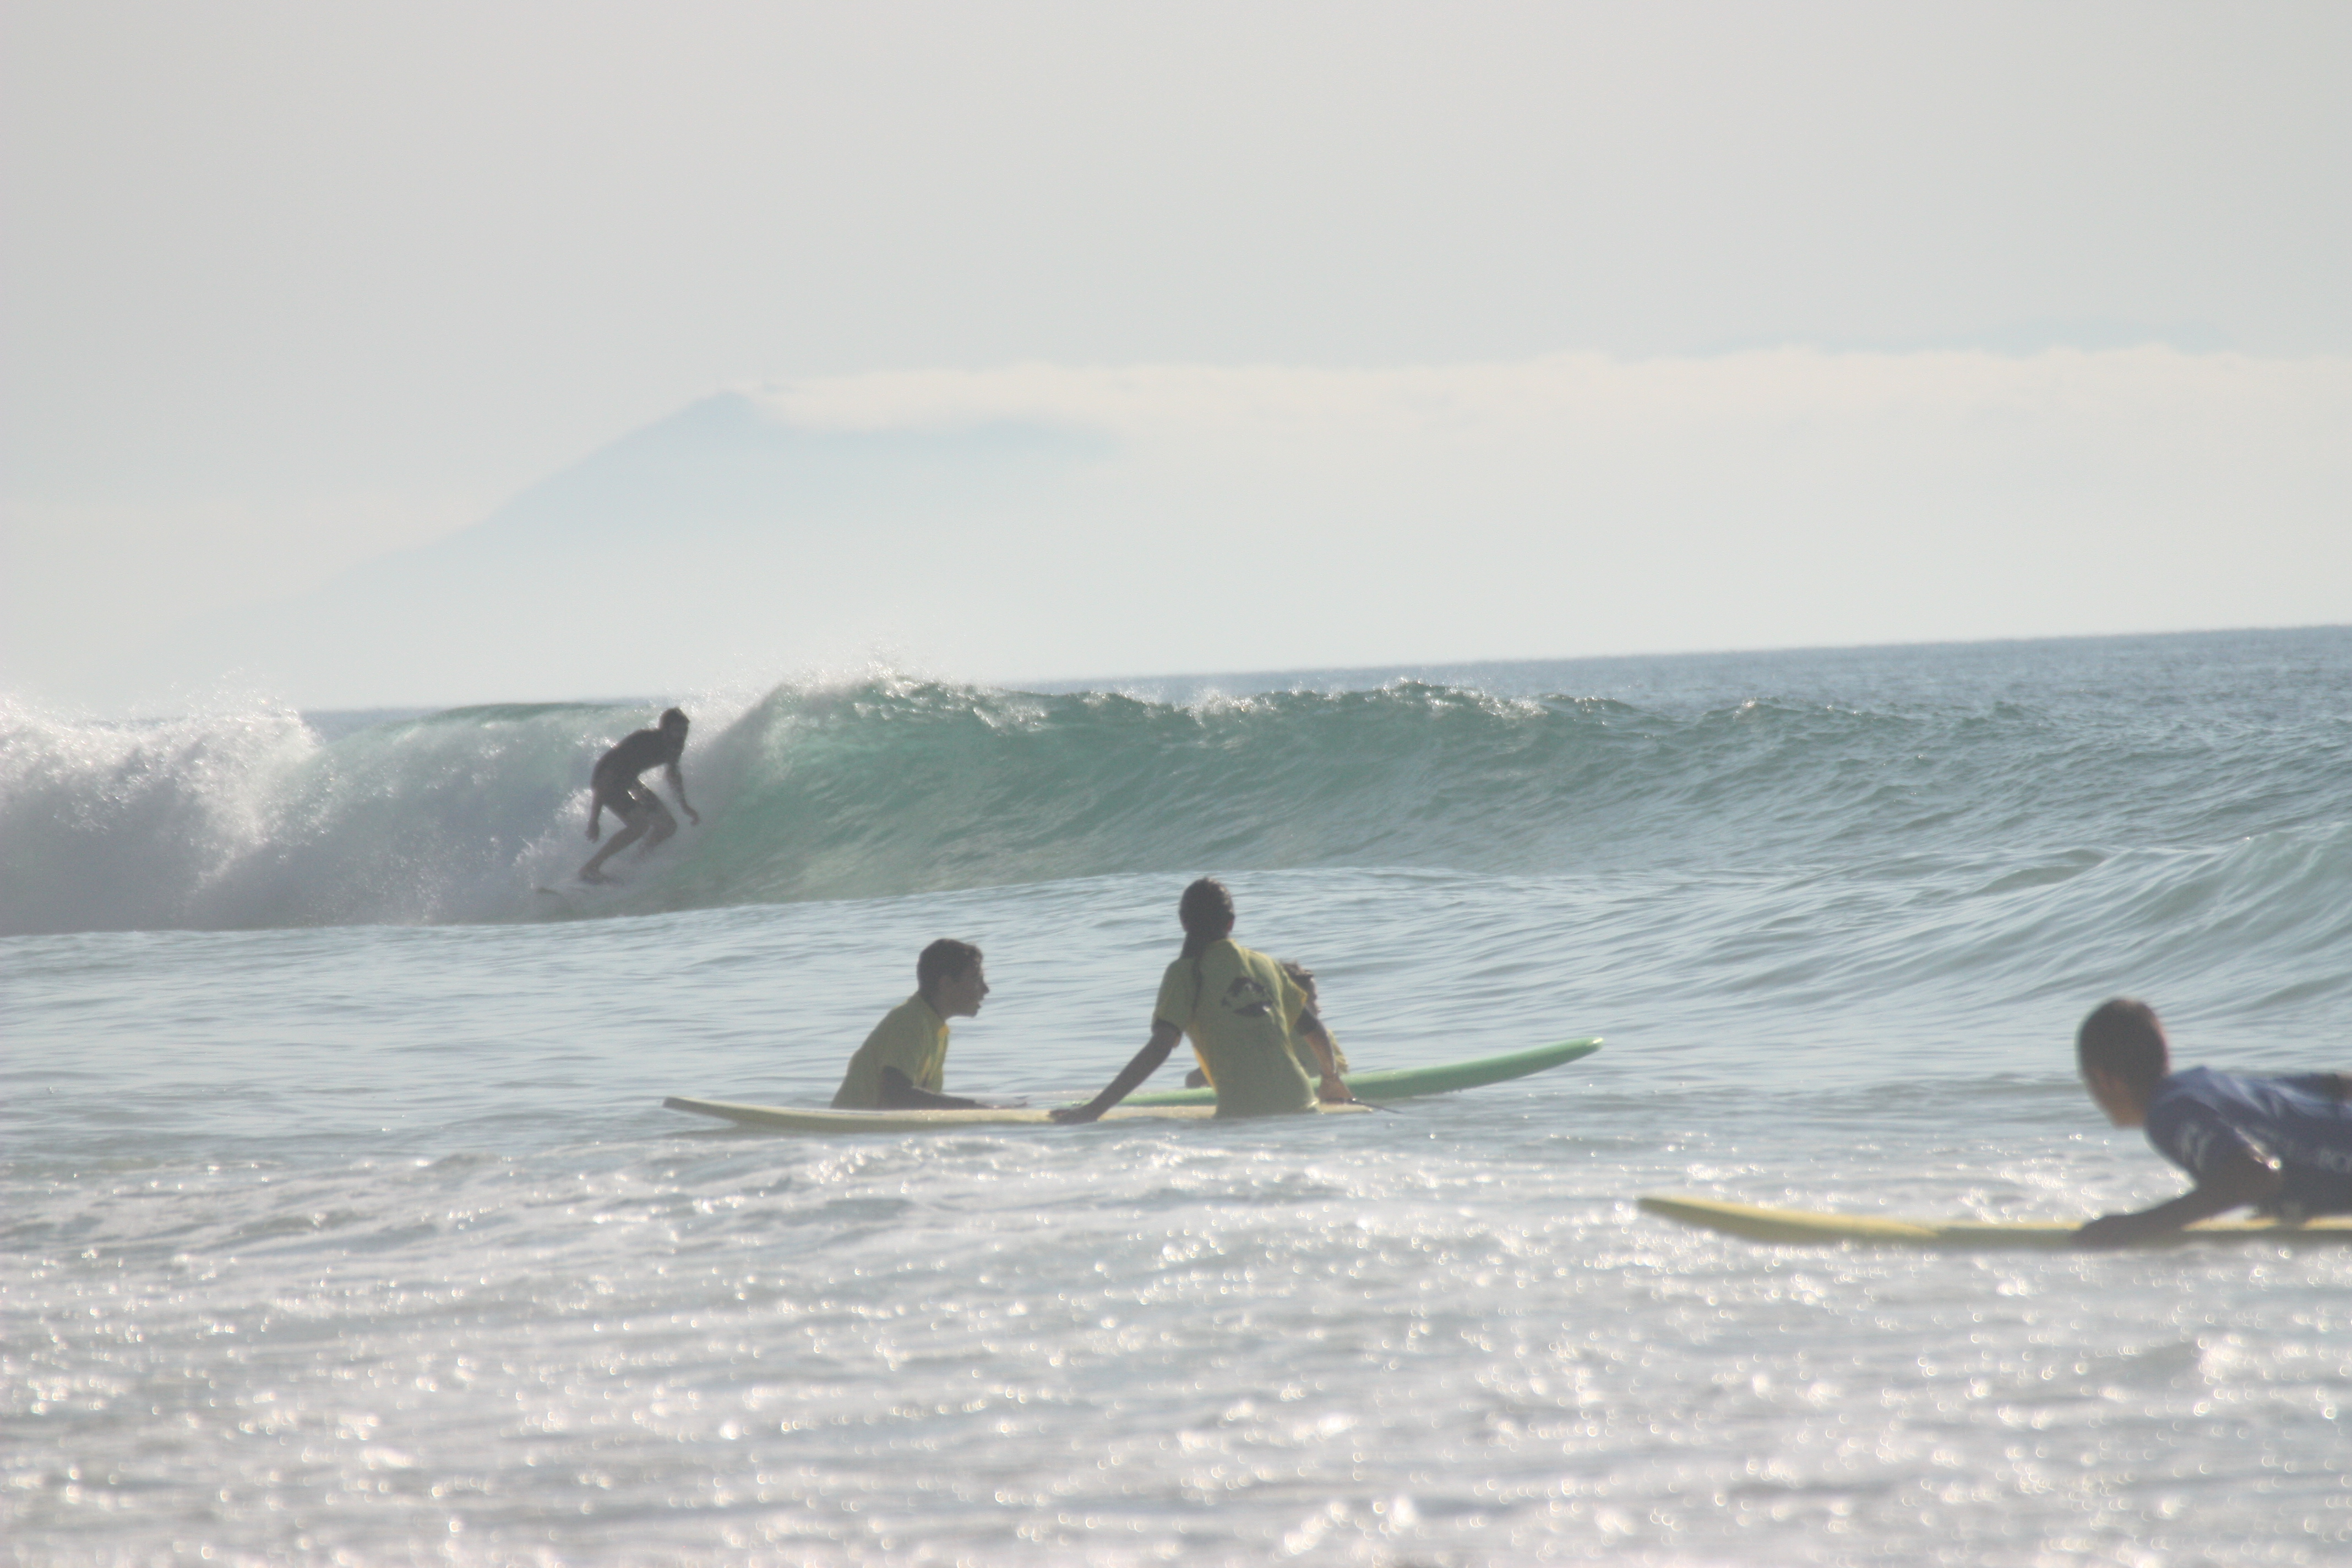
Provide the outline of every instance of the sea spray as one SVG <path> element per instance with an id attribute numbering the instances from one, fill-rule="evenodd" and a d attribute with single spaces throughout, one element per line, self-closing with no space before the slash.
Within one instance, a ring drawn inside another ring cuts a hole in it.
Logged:
<path id="1" fill-rule="evenodd" d="M 163 721 L 110 723 L 70 721 L 10 700 L 0 705 L 0 932 L 218 924 L 207 890 L 276 834 L 277 805 L 295 775 L 320 755 L 319 739 L 292 710 L 272 706 Z"/>
<path id="2" fill-rule="evenodd" d="M 0 864 L 5 868 L 0 932 L 159 927 L 223 928 L 385 921 L 409 923 L 501 918 L 517 910 L 517 875 L 565 815 L 603 731 L 626 727 L 626 715 L 598 707 L 475 709 L 372 727 L 328 742 L 292 711 L 262 706 L 148 724 L 77 722 L 13 707 L 0 720 Z"/>

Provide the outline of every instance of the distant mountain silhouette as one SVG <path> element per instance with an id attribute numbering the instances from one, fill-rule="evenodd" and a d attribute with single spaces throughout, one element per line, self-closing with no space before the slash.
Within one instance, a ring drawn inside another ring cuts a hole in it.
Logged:
<path id="1" fill-rule="evenodd" d="M 734 669 L 776 668 L 846 657 L 900 637 L 950 607 L 925 580 L 944 555 L 941 586 L 956 578 L 952 557 L 969 550 L 1018 548 L 1003 522 L 1054 507 L 1068 479 L 1112 449 L 1104 436 L 1028 422 L 868 431 L 798 428 L 768 413 L 751 395 L 717 395 L 615 442 L 519 495 L 483 521 L 436 542 L 368 562 L 301 595 L 255 610 L 202 619 L 156 647 L 152 664 L 187 683 L 229 677 L 301 701 L 404 703 L 482 697 L 536 698 L 674 690 Z"/>
<path id="2" fill-rule="evenodd" d="M 2340 526 L 2352 375 L 2342 360 L 2267 361 L 2142 347 L 2006 356 L 1979 352 L 1838 355 L 1803 348 L 1628 364 L 1574 353 L 1506 364 L 1351 372 L 1265 366 L 1008 367 L 1003 371 L 884 373 L 707 398 L 529 489 L 473 529 L 362 567 L 289 603 L 217 616 L 172 642 L 153 663 L 199 700 L 228 676 L 298 706 L 379 707 L 758 690 L 792 676 L 859 674 L 877 653 L 910 671 L 983 682 L 1569 657 L 1584 654 L 2341 622 L 2352 534 Z"/>

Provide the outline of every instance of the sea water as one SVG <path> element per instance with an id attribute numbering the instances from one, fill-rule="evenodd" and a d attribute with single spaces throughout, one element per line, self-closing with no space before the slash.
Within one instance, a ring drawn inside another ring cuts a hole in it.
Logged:
<path id="1" fill-rule="evenodd" d="M 2259 1071 L 2352 1067 L 2352 629 L 1269 677 L 1014 692 L 891 676 L 695 700 L 687 784 L 704 820 L 595 893 L 573 890 L 590 762 L 657 704 L 306 717 L 259 702 L 139 725 L 0 714 L 0 957 L 6 1041 L 0 1282 L 7 1551 L 16 1562 L 1819 1563 L 2322 1563 L 2352 1561 L 2352 1251 L 2282 1243 L 2098 1256 L 1770 1247 L 1679 1227 L 1633 1206 L 1649 1191 L 1883 1215 L 2070 1219 L 2168 1197 L 2184 1183 L 2133 1134 L 2107 1128 L 2073 1076 L 2072 1028 L 2109 994 L 2153 1001 L 2184 1060 Z M 937 935 L 980 942 L 994 992 L 954 1033 L 950 1088 L 1073 1097 L 1104 1083 L 1142 1042 L 1185 881 L 1226 878 L 1245 942 L 1317 969 L 1327 1017 L 1359 1067 L 1420 1065 L 1596 1034 L 1601 1053 L 1539 1077 L 1354 1118 L 811 1138 L 741 1132 L 660 1108 L 666 1093 L 817 1106 Z"/>

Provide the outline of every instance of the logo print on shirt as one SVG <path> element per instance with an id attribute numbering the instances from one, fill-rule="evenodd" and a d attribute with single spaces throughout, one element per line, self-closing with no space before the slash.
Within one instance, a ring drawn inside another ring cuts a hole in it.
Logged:
<path id="1" fill-rule="evenodd" d="M 1221 999 L 1221 1004 L 1228 1013 L 1240 1017 L 1258 1018 L 1269 1016 L 1273 1009 L 1273 993 L 1259 981 L 1244 973 L 1233 980 Z"/>

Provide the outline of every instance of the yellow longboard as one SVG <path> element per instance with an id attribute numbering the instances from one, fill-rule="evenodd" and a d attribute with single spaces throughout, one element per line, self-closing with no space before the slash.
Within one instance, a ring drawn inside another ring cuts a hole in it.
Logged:
<path id="1" fill-rule="evenodd" d="M 1047 1107 L 855 1110 L 766 1106 L 672 1096 L 662 1102 L 666 1108 L 723 1119 L 741 1125 L 775 1131 L 815 1133 L 938 1131 L 964 1128 L 1054 1125 Z M 1205 1121 L 1214 1118 L 1215 1107 L 1212 1105 L 1117 1106 L 1106 1113 L 1101 1121 Z M 1363 1105 L 1339 1104 L 1317 1107 L 1324 1114 L 1370 1114 Z"/>
<path id="2" fill-rule="evenodd" d="M 1938 1221 L 1789 1210 L 1678 1195 L 1649 1195 L 1637 1200 L 1642 1210 L 1702 1228 L 1758 1241 L 1821 1245 L 1850 1242 L 1942 1249 L 2063 1249 L 2069 1246 L 2080 1222 Z M 2292 1225 L 2266 1219 L 2205 1221 L 2136 1247 L 2167 1247 L 2193 1243 L 2265 1241 L 2292 1244 L 2338 1245 L 2352 1243 L 2352 1216 L 2337 1215 Z"/>

